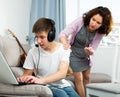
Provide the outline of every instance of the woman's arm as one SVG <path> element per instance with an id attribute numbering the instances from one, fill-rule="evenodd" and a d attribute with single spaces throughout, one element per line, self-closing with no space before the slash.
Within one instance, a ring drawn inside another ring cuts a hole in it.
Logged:
<path id="1" fill-rule="evenodd" d="M 66 49 L 71 47 L 69 46 L 71 45 L 67 45 L 72 41 L 73 41 L 76 34 L 80 29 L 83 24 L 83 22 L 81 17 L 80 17 L 75 20 L 70 24 L 62 31 L 60 32 L 59 37 L 60 42 L 64 44 L 64 46 Z M 68 37 L 70 36 L 70 38 Z M 69 38 L 69 41 L 68 39 Z M 68 44 L 68 42 L 69 42 L 69 43 Z"/>

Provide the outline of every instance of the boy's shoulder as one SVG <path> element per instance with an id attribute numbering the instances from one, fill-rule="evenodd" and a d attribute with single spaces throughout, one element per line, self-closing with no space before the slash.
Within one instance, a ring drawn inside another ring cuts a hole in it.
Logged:
<path id="1" fill-rule="evenodd" d="M 64 52 L 71 52 L 71 50 L 69 49 L 65 49 L 63 44 L 61 43 L 59 43 L 60 45 L 61 50 Z"/>

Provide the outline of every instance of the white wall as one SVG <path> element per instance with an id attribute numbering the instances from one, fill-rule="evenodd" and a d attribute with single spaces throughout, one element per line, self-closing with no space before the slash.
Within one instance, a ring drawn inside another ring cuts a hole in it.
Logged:
<path id="1" fill-rule="evenodd" d="M 79 16 L 79 12 L 80 0 L 66 0 L 66 25 L 73 21 L 75 19 L 77 19 L 75 18 Z"/>
<path id="2" fill-rule="evenodd" d="M 120 82 L 120 46 L 118 45 L 114 46 L 104 47 L 100 46 L 97 50 L 94 57 L 94 64 L 91 70 L 91 72 L 95 72 L 104 73 L 110 75 L 112 77 L 112 81 L 115 82 Z"/>
<path id="3" fill-rule="evenodd" d="M 117 45 L 116 52 L 116 56 L 115 54 L 116 57 L 114 61 L 113 72 L 113 82 L 119 82 L 120 84 L 120 45 Z"/>
<path id="4" fill-rule="evenodd" d="M 111 46 L 113 47 L 104 47 L 100 46 L 95 53 L 94 58 L 94 64 L 92 68 L 92 72 L 98 72 L 107 74 L 111 76 L 113 76 L 113 70 L 114 60 L 116 56 L 115 57 L 116 53 L 116 47 Z"/>
<path id="5" fill-rule="evenodd" d="M 90 10 L 91 9 L 95 7 L 100 6 L 108 7 L 111 11 L 114 21 L 115 22 L 119 22 L 120 24 L 120 12 L 119 14 L 120 9 L 119 11 L 120 1 L 118 0 L 90 0 L 92 1 L 84 0 L 80 0 L 80 4 L 79 9 L 80 9 L 79 14 L 81 15 L 85 12 Z"/>
<path id="6" fill-rule="evenodd" d="M 17 37 L 20 41 L 21 43 L 25 43 L 25 44 L 27 43 L 26 38 L 27 34 L 28 36 L 29 28 L 29 22 L 30 14 L 31 0 L 0 0 L 0 35 L 3 36 L 8 35 L 6 34 L 7 30 L 7 29 L 11 29 L 13 32 Z"/>
<path id="7" fill-rule="evenodd" d="M 119 10 L 120 0 L 90 0 L 92 1 L 86 0 L 66 0 L 66 8 L 67 6 L 66 11 L 66 24 L 69 24 L 70 23 L 79 16 L 83 15 L 83 13 L 84 13 L 95 7 L 100 6 L 105 6 L 109 8 L 111 10 L 114 21 L 115 22 L 120 23 L 120 15 Z"/>

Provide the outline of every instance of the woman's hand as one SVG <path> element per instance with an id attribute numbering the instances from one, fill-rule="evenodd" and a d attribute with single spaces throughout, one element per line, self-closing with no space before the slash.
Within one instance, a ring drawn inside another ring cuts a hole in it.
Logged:
<path id="1" fill-rule="evenodd" d="M 84 48 L 85 52 L 89 55 L 92 55 L 94 53 L 94 49 L 93 51 L 92 47 L 86 47 Z"/>
<path id="2" fill-rule="evenodd" d="M 65 50 L 70 49 L 72 47 L 70 45 L 66 43 L 67 44 L 63 44 Z"/>

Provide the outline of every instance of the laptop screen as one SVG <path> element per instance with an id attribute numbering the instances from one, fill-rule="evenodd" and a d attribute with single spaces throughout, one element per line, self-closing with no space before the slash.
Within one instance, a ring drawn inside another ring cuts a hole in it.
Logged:
<path id="1" fill-rule="evenodd" d="M 0 83 L 11 84 L 18 84 L 18 82 L 10 67 L 10 66 L 4 56 L 0 50 Z"/>

